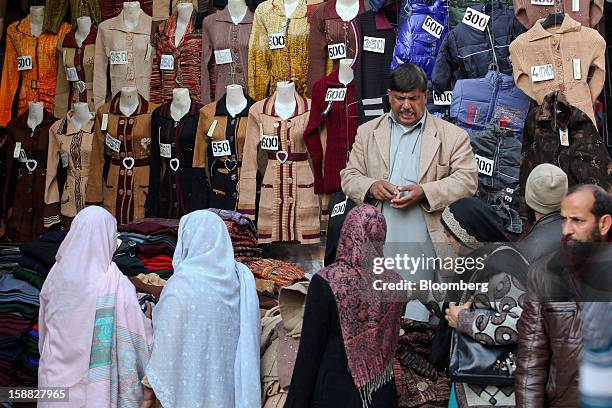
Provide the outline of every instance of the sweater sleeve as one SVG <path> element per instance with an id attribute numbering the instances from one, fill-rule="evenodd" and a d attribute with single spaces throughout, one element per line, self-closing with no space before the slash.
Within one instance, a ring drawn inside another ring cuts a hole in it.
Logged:
<path id="1" fill-rule="evenodd" d="M 321 14 L 324 9 L 322 4 L 315 9 L 312 15 L 308 18 L 310 26 L 308 56 L 308 75 L 307 82 L 309 95 L 312 95 L 313 89 L 317 80 L 325 76 L 326 58 L 326 42 L 323 24 L 324 24 Z"/>
<path id="2" fill-rule="evenodd" d="M 10 27 L 6 34 L 6 46 L 1 80 L 0 83 L 0 126 L 6 127 L 11 118 L 11 112 L 14 99 L 19 84 L 20 74 L 17 68 L 18 63 L 17 58 L 17 51 L 13 43 L 11 32 L 12 27 Z"/>
<path id="3" fill-rule="evenodd" d="M 513 75 L 516 86 L 528 96 L 532 99 L 537 100 L 536 96 L 531 85 L 531 81 L 529 77 L 528 70 L 523 66 L 522 55 L 524 46 L 518 42 L 521 41 L 517 39 L 510 44 L 509 49 L 513 70 Z"/>
<path id="4" fill-rule="evenodd" d="M 57 171 L 60 159 L 60 145 L 57 139 L 57 135 L 58 123 L 51 128 L 49 134 L 49 138 L 47 164 L 44 201 L 45 202 L 44 215 L 44 227 L 49 228 L 61 222 L 60 215 L 61 210 L 60 205 L 60 198 L 58 181 L 57 177 L 58 171 Z"/>
<path id="5" fill-rule="evenodd" d="M 94 97 L 94 106 L 96 110 L 105 103 L 107 87 L 107 73 L 109 61 L 106 53 L 105 38 L 105 30 L 101 28 L 98 31 L 95 47 L 94 68 L 93 93 Z"/>
<path id="6" fill-rule="evenodd" d="M 445 37 L 440 47 L 439 53 L 438 53 L 432 73 L 432 78 L 431 78 L 434 90 L 439 93 L 443 93 L 444 91 L 451 90 L 451 77 L 454 63 L 451 48 L 454 37 L 454 33 L 452 32 Z"/>
<path id="7" fill-rule="evenodd" d="M 145 208 L 145 213 L 147 217 L 152 217 L 161 216 L 158 212 L 158 206 L 160 178 L 161 165 L 160 152 L 160 140 L 161 126 L 159 122 L 159 108 L 152 112 L 151 125 L 151 144 L 150 161 L 149 184 L 149 188 Z"/>
<path id="8" fill-rule="evenodd" d="M 310 283 L 306 300 L 303 323 L 298 352 L 288 393 L 285 408 L 296 408 L 312 406 L 311 402 L 314 392 L 320 366 L 327 342 L 330 329 L 331 318 L 335 304 L 331 290 L 323 278 L 315 274 Z"/>
<path id="9" fill-rule="evenodd" d="M 195 168 L 202 168 L 206 169 L 206 174 L 208 174 L 208 167 L 207 150 L 209 142 L 207 123 L 209 122 L 206 108 L 201 108 L 199 115 L 198 126 L 196 131 L 194 153 L 192 167 Z"/>
<path id="10" fill-rule="evenodd" d="M 66 115 L 68 110 L 70 97 L 70 91 L 71 87 L 66 77 L 65 56 L 63 48 L 61 46 L 64 36 L 58 41 L 57 54 L 57 70 L 56 89 L 54 107 L 54 116 L 57 118 L 64 118 Z"/>
<path id="11" fill-rule="evenodd" d="M 324 99 L 325 91 L 325 84 L 322 82 L 317 82 L 314 86 L 311 108 L 308 125 L 304 134 L 304 140 L 312 162 L 314 181 L 314 190 L 317 195 L 323 193 L 323 155 L 324 149 L 321 138 L 320 127 L 324 125 L 324 119 L 323 112 L 325 108 L 325 103 Z"/>
<path id="12" fill-rule="evenodd" d="M 605 46 L 606 48 L 605 40 L 599 35 L 595 33 L 594 36 L 598 39 L 589 45 L 595 49 L 595 57 L 589 68 L 588 76 L 592 79 L 588 82 L 592 101 L 595 102 L 602 90 L 605 80 L 605 69 L 606 63 L 605 58 Z"/>
<path id="13" fill-rule="evenodd" d="M 257 159 L 257 154 L 258 150 L 260 133 L 258 116 L 256 111 L 257 105 L 253 105 L 249 111 L 244 151 L 251 153 L 243 156 L 242 166 L 239 183 L 239 194 L 238 211 L 253 220 L 255 219 L 255 212 L 258 164 Z"/>
<path id="14" fill-rule="evenodd" d="M 210 19 L 206 18 L 203 23 L 202 32 L 202 47 L 201 70 L 201 83 L 202 103 L 207 104 L 211 102 L 211 91 L 210 76 L 208 66 L 213 53 L 213 49 L 212 38 L 209 31 Z"/>
<path id="15" fill-rule="evenodd" d="M 104 156 L 105 152 L 104 141 L 105 139 L 104 132 L 100 130 L 103 113 L 99 111 L 96 116 L 95 128 L 92 143 L 92 147 L 90 163 L 91 163 L 86 191 L 86 205 L 101 205 L 103 201 L 103 192 L 105 183 L 103 179 L 103 173 L 105 158 Z"/>
<path id="16" fill-rule="evenodd" d="M 267 33 L 261 14 L 262 8 L 258 8 L 255 13 L 253 23 L 251 35 L 249 42 L 248 63 L 248 72 L 249 90 L 252 97 L 257 101 L 261 100 L 268 96 L 268 92 L 271 80 L 271 51 L 269 47 Z"/>

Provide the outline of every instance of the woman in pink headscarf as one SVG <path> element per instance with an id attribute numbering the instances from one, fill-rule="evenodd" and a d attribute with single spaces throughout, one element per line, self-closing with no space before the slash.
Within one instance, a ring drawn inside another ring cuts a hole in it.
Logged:
<path id="1" fill-rule="evenodd" d="M 117 224 L 112 215 L 101 207 L 92 206 L 84 209 L 73 220 L 70 231 L 61 245 L 56 256 L 56 261 L 45 282 L 40 294 L 39 328 L 40 334 L 39 346 L 40 356 L 38 382 L 39 387 L 69 387 L 69 402 L 39 403 L 39 407 L 63 408 L 68 407 L 138 407 L 143 398 L 143 387 L 141 383 L 150 354 L 153 333 L 151 322 L 141 311 L 134 287 L 111 259 L 116 249 Z"/>

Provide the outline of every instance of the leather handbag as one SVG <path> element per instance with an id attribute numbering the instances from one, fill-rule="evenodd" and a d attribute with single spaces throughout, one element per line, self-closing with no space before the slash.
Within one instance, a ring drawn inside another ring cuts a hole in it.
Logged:
<path id="1" fill-rule="evenodd" d="M 488 346 L 457 330 L 454 329 L 449 369 L 451 382 L 501 386 L 514 384 L 515 378 L 517 344 L 501 346 Z M 500 246 L 488 255 L 490 256 L 503 250 L 504 261 L 497 264 L 503 265 L 503 270 L 485 265 L 483 269 L 472 276 L 470 281 L 486 282 L 494 275 L 500 273 L 507 273 L 524 282 L 526 278 L 526 274 L 528 263 L 525 259 L 515 248 L 508 246 Z M 479 313 L 494 315 L 496 311 L 477 309 Z M 470 294 L 467 292 L 462 295 L 461 303 L 465 303 Z"/>

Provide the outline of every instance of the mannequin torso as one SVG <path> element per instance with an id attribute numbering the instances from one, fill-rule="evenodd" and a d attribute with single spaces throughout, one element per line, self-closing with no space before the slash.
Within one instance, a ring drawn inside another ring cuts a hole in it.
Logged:
<path id="1" fill-rule="evenodd" d="M 89 110 L 89 105 L 85 102 L 79 102 L 73 104 L 72 114 L 70 117 L 71 122 L 75 128 L 80 131 L 93 117 L 93 114 Z"/>
<path id="2" fill-rule="evenodd" d="M 27 125 L 31 130 L 35 130 L 37 126 L 41 124 L 43 119 L 44 104 L 41 102 L 28 102 L 28 112 Z"/>
<path id="3" fill-rule="evenodd" d="M 139 105 L 139 100 L 138 95 L 137 88 L 133 86 L 123 87 L 121 90 L 120 102 L 119 107 L 120 111 L 126 116 L 131 116 L 135 112 Z"/>
<path id="4" fill-rule="evenodd" d="M 228 0 L 228 10 L 234 24 L 237 25 L 243 20 L 246 14 L 247 10 L 247 6 L 245 0 Z"/>
<path id="5" fill-rule="evenodd" d="M 77 18 L 77 29 L 75 33 L 75 39 L 80 49 L 83 42 L 90 32 L 92 23 L 90 16 L 85 16 Z"/>
<path id="6" fill-rule="evenodd" d="M 359 0 L 336 0 L 336 4 L 335 8 L 337 13 L 343 21 L 350 21 L 354 19 L 357 15 L 359 11 Z"/>
<path id="7" fill-rule="evenodd" d="M 339 63 L 339 81 L 346 86 L 353 81 L 354 77 L 354 72 L 351 66 L 353 59 L 342 59 Z"/>
<path id="8" fill-rule="evenodd" d="M 231 116 L 234 117 L 239 113 L 243 111 L 247 105 L 247 100 L 244 95 L 243 89 L 241 85 L 232 84 L 226 87 L 226 107 Z"/>
<path id="9" fill-rule="evenodd" d="M 286 0 L 284 1 L 285 15 L 287 19 L 291 18 L 292 15 L 296 9 L 298 5 L 300 0 Z"/>
<path id="10" fill-rule="evenodd" d="M 193 10 L 193 3 L 179 3 L 177 6 L 178 15 L 176 28 L 175 31 L 175 47 L 178 47 L 186 31 L 188 25 L 190 21 Z"/>
<path id="11" fill-rule="evenodd" d="M 275 103 L 274 107 L 277 114 L 280 117 L 284 120 L 288 119 L 292 115 L 295 110 L 296 106 L 295 94 L 295 86 L 294 82 L 287 81 L 285 82 L 278 82 L 277 85 Z"/>
<path id="12" fill-rule="evenodd" d="M 129 2 L 123 2 L 123 20 L 124 24 L 128 31 L 132 31 L 136 27 L 137 27 L 139 23 L 140 13 L 141 8 L 140 7 L 140 3 L 136 1 Z"/>
<path id="13" fill-rule="evenodd" d="M 181 120 L 188 112 L 191 106 L 191 100 L 189 90 L 185 88 L 175 88 L 173 91 L 173 99 L 171 103 L 170 110 L 172 118 L 177 122 Z"/>
<path id="14" fill-rule="evenodd" d="M 33 36 L 38 37 L 42 32 L 44 18 L 45 8 L 44 6 L 30 6 L 30 31 Z"/>

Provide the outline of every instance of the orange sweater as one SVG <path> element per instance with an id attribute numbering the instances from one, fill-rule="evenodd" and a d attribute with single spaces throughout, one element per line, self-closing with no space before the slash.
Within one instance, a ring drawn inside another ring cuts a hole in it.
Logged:
<path id="1" fill-rule="evenodd" d="M 32 36 L 30 30 L 30 21 L 29 16 L 24 19 L 13 23 L 7 28 L 7 36 L 5 57 L 0 86 L 0 126 L 5 127 L 12 117 L 11 108 L 19 86 L 20 77 L 22 82 L 19 94 L 18 115 L 27 110 L 27 103 L 31 101 L 43 101 L 46 110 L 53 111 L 56 86 L 57 68 L 57 61 L 56 46 L 59 39 L 70 31 L 70 25 L 66 23 L 62 24 L 57 34 L 44 33 L 37 37 Z M 27 69 L 18 70 L 19 65 Z"/>

